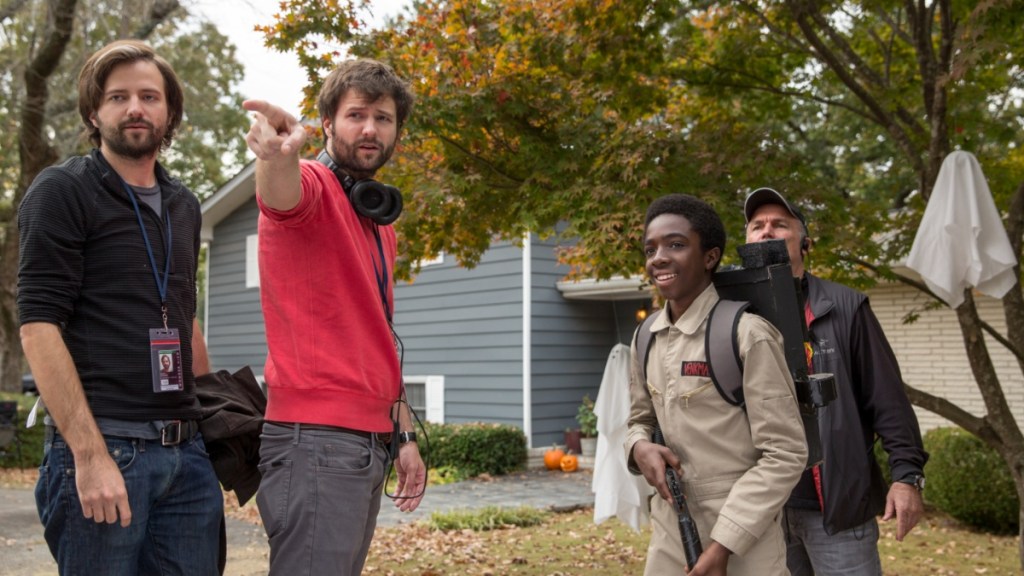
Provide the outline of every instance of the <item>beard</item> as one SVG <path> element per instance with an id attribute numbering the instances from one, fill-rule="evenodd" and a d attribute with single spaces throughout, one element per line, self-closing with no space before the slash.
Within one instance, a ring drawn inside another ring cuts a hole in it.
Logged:
<path id="1" fill-rule="evenodd" d="M 336 164 L 344 171 L 357 180 L 373 177 L 377 170 L 381 168 L 391 157 L 397 143 L 393 141 L 388 147 L 380 139 L 362 139 L 352 143 L 346 142 L 339 137 L 336 131 L 332 131 L 330 140 L 331 154 Z M 378 148 L 373 155 L 359 149 L 362 144 L 373 144 Z"/>
<path id="2" fill-rule="evenodd" d="M 100 124 L 99 128 L 102 143 L 112 152 L 121 156 L 137 160 L 153 156 L 161 149 L 166 131 L 166 127 L 158 128 L 152 123 L 145 120 L 137 119 L 124 121 L 115 126 Z M 128 134 L 125 126 L 130 124 L 144 124 L 149 127 L 147 131 Z"/>

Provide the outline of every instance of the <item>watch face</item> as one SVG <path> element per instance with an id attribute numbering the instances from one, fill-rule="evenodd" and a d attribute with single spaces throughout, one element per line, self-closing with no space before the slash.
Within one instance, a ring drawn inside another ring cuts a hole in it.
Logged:
<path id="1" fill-rule="evenodd" d="M 919 491 L 923 491 L 925 486 L 925 477 L 920 474 L 915 474 L 913 475 L 909 475 L 903 478 L 900 482 L 911 485 L 918 489 Z"/>

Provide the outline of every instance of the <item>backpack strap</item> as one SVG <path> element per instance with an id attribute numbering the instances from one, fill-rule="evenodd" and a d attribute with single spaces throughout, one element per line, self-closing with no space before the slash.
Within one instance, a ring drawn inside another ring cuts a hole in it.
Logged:
<path id="1" fill-rule="evenodd" d="M 643 360 L 643 371 L 645 382 L 647 379 L 647 367 L 653 336 L 650 328 L 654 321 L 663 311 L 659 309 L 648 316 L 637 329 L 635 334 L 636 348 L 638 355 L 642 356 Z"/>
<path id="2" fill-rule="evenodd" d="M 709 375 L 722 398 L 728 403 L 745 408 L 745 402 L 742 388 L 743 370 L 736 334 L 740 317 L 749 306 L 749 302 L 725 300 L 719 300 L 709 314 L 706 330 L 705 345 Z M 649 329 L 662 310 L 658 310 L 646 318 L 637 329 L 635 335 L 637 354 L 643 357 L 643 373 L 646 382 L 649 356 L 654 334 Z"/>
<path id="3" fill-rule="evenodd" d="M 730 404 L 746 408 L 742 386 L 743 378 L 743 368 L 736 334 L 740 317 L 749 306 L 749 302 L 726 300 L 719 300 L 709 314 L 706 327 L 705 348 L 710 378 L 723 399 Z"/>

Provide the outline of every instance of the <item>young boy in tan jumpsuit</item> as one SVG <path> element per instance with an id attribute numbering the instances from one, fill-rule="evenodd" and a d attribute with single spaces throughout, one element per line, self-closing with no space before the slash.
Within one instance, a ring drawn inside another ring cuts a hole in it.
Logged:
<path id="1" fill-rule="evenodd" d="M 725 233 L 720 218 L 709 205 L 688 195 L 670 195 L 655 200 L 647 210 L 644 238 L 647 274 L 665 301 L 665 310 L 650 328 L 653 334 L 646 374 L 634 342 L 631 376 L 631 409 L 626 449 L 631 470 L 644 476 L 661 497 L 652 499 L 652 530 L 645 575 L 684 574 L 685 557 L 665 473 L 666 465 L 677 470 L 705 552 L 688 575 L 788 575 L 785 544 L 780 524 L 781 509 L 804 469 L 807 456 L 806 441 L 797 406 L 794 385 L 783 354 L 781 335 L 771 324 L 756 315 L 742 314 L 737 328 L 746 408 L 730 405 L 720 395 L 708 375 L 705 348 L 706 319 L 719 298 L 711 279 L 725 247 Z M 660 424 L 668 447 L 650 442 L 654 427 Z"/>

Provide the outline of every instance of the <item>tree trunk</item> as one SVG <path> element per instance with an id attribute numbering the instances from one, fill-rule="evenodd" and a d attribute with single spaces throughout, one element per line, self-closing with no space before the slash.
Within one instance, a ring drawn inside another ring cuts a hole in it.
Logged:
<path id="1" fill-rule="evenodd" d="M 16 208 L 35 177 L 45 168 L 59 159 L 59 154 L 46 138 L 45 131 L 49 98 L 48 80 L 57 68 L 72 37 L 77 0 L 50 0 L 48 4 L 50 25 L 45 32 L 43 40 L 24 74 L 26 98 L 20 112 L 19 143 L 20 177 L 12 203 Z M 12 217 L 0 235 L 0 391 L 19 391 L 20 387 L 23 361 L 23 352 L 20 341 L 16 299 L 19 252 L 19 238 L 16 217 Z M 141 39 L 146 38 L 180 6 L 179 0 L 159 0 L 152 5 L 145 19 L 133 35 Z M 13 7 L 21 5 L 14 2 Z"/>
<path id="2" fill-rule="evenodd" d="M 18 331 L 19 327 L 15 300 L 18 258 L 18 253 L 16 224 L 12 223 L 13 230 L 9 229 L 0 242 L 0 341 L 3 345 L 0 349 L 0 391 L 11 392 L 19 392 L 21 388 L 22 361 L 23 355 Z"/>
<path id="3" fill-rule="evenodd" d="M 20 112 L 19 145 L 20 175 L 12 205 L 17 207 L 29 185 L 39 172 L 57 159 L 56 153 L 44 134 L 47 103 L 49 99 L 48 80 L 58 66 L 72 35 L 74 17 L 77 0 L 54 0 L 48 4 L 50 24 L 38 49 L 24 74 L 26 97 Z M 19 238 L 17 223 L 15 216 L 5 226 L 0 246 L 0 390 L 20 390 L 23 355 L 20 341 L 16 302 Z"/>
<path id="4" fill-rule="evenodd" d="M 1015 459 L 1003 452 L 1002 455 L 1009 465 L 1010 471 L 1013 478 L 1017 495 L 1020 502 L 1024 504 L 1024 465 L 1019 458 Z M 1019 566 L 1021 574 L 1024 574 L 1024 505 L 1022 504 L 1018 512 L 1018 548 Z"/>

